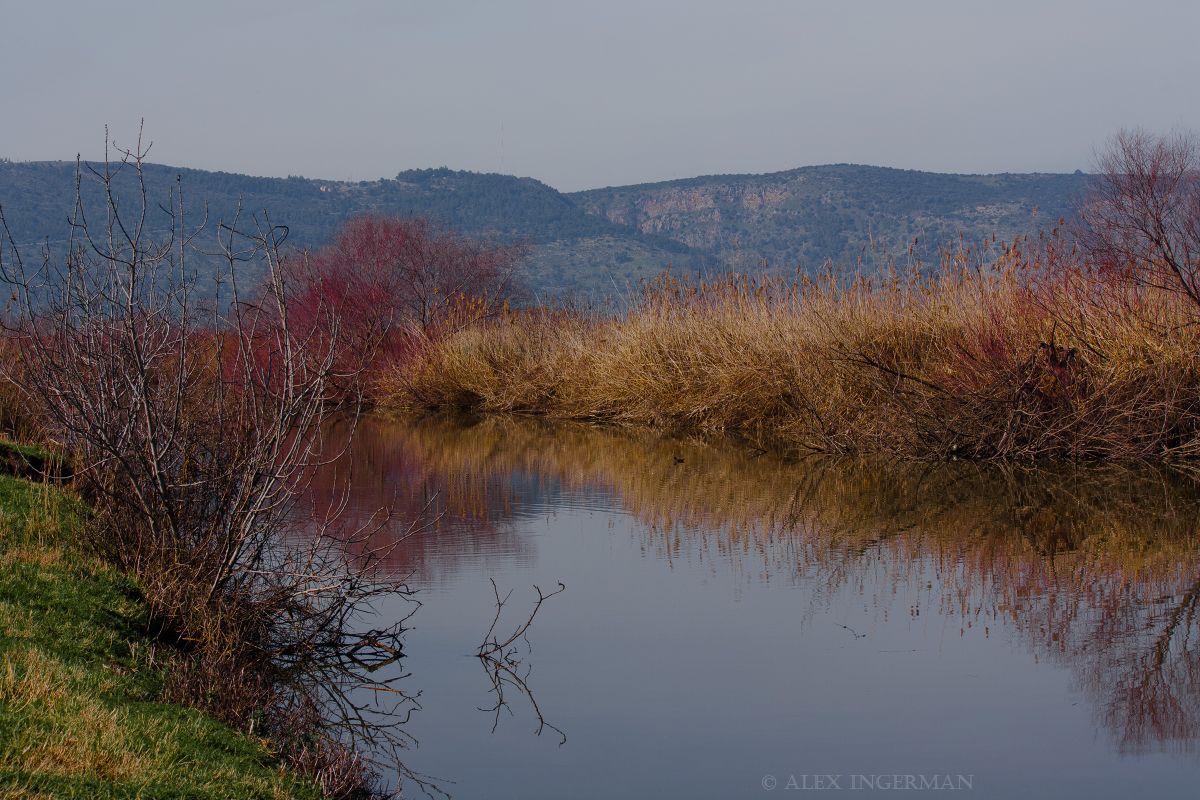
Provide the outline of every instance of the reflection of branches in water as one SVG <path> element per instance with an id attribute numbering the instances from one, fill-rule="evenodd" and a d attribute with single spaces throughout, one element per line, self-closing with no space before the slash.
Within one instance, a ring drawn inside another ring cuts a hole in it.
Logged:
<path id="1" fill-rule="evenodd" d="M 392 518 L 392 507 L 385 505 L 356 524 L 343 519 L 344 495 L 314 517 L 312 525 L 299 526 L 304 535 L 282 554 L 264 579 L 300 582 L 306 587 L 307 616 L 298 618 L 304 625 L 289 636 L 290 645 L 277 658 L 281 713 L 276 726 L 293 761 L 310 761 L 323 769 L 316 775 L 327 793 L 338 794 L 337 775 L 378 775 L 393 769 L 399 781 L 412 783 L 429 796 L 431 792 L 445 793 L 430 778 L 405 767 L 399 753 L 417 743 L 403 727 L 420 707 L 417 693 L 408 693 L 394 685 L 409 675 L 399 668 L 406 622 L 421 606 L 407 585 L 390 577 L 384 565 L 392 549 L 409 536 L 419 535 L 437 521 L 430 502 L 407 526 L 403 534 L 379 547 L 371 544 L 372 537 Z M 403 599 L 412 609 L 384 627 L 363 629 L 362 621 L 379 619 L 377 602 L 391 599 Z M 343 763 L 342 753 L 354 755 L 355 763 Z"/>
<path id="2" fill-rule="evenodd" d="M 528 630 L 541 605 L 546 599 L 565 591 L 565 585 L 560 582 L 556 591 L 546 594 L 535 585 L 538 599 L 527 619 L 519 625 L 505 641 L 500 642 L 494 632 L 504 606 L 511 595 L 511 590 L 501 600 L 494 579 L 492 582 L 496 603 L 496 613 L 490 627 L 476 653 L 492 684 L 490 692 L 496 694 L 496 704 L 491 708 L 481 710 L 494 714 L 493 734 L 497 728 L 501 709 L 507 710 L 512 716 L 512 711 L 504 694 L 506 687 L 511 687 L 528 699 L 539 722 L 536 733 L 539 737 L 544 728 L 550 728 L 562 737 L 561 745 L 565 743 L 566 737 L 562 730 L 546 722 L 527 683 L 532 666 L 525 666 L 524 675 L 520 674 L 523 659 L 517 657 L 518 648 L 514 643 L 519 639 L 524 639 L 528 653 L 532 650 L 527 637 Z"/>
<path id="3" fill-rule="evenodd" d="M 334 597 L 335 602 L 324 603 L 322 621 L 310 640 L 304 640 L 280 659 L 282 684 L 287 687 L 286 712 L 287 728 L 301 731 L 301 741 L 286 742 L 299 759 L 323 763 L 344 744 L 347 752 L 368 755 L 359 765 L 343 765 L 343 769 L 380 775 L 380 767 L 394 770 L 398 781 L 414 783 L 425 795 L 445 794 L 430 777 L 406 767 L 400 753 L 417 743 L 403 727 L 420 707 L 420 692 L 408 693 L 395 685 L 409 675 L 401 668 L 403 627 L 421 605 L 407 585 L 390 578 L 384 567 L 391 551 L 403 540 L 427 530 L 437 519 L 428 503 L 400 537 L 381 546 L 371 546 L 372 536 L 393 516 L 387 505 L 356 526 L 341 519 L 341 504 L 326 510 L 325 518 L 307 531 L 307 542 L 292 553 L 308 553 L 306 560 L 285 557 L 275 573 L 309 578 L 318 597 Z M 410 609 L 388 625 L 362 630 L 361 621 L 379 619 L 377 601 L 397 599 L 410 603 Z M 321 582 L 334 561 L 348 561 L 351 568 L 334 574 L 343 585 L 335 592 Z M 392 667 L 390 676 L 379 671 Z"/>
<path id="4" fill-rule="evenodd" d="M 1003 617 L 1032 651 L 1070 668 L 1095 709 L 1098 722 L 1111 734 L 1122 752 L 1142 753 L 1157 748 L 1193 752 L 1200 734 L 1200 654 L 1197 650 L 1200 553 L 1196 546 L 1200 503 L 1193 478 L 1179 470 L 1156 467 L 1025 468 L 1011 464 L 927 469 L 915 478 L 901 470 L 867 480 L 871 497 L 843 489 L 840 502 L 825 507 L 813 496 L 796 507 L 815 515 L 830 547 L 817 574 L 844 585 L 873 563 L 885 563 L 894 580 L 924 580 L 935 572 L 943 595 L 943 612 L 964 618 Z"/>
<path id="5" fill-rule="evenodd" d="M 1086 625 L 1077 625 L 1082 631 L 1072 630 L 1068 625 L 1037 630 L 1033 647 L 1072 667 L 1082 690 L 1096 706 L 1096 719 L 1110 731 L 1121 752 L 1137 754 L 1148 752 L 1158 743 L 1178 752 L 1195 752 L 1200 731 L 1200 652 L 1197 647 L 1200 624 L 1197 605 L 1200 594 L 1200 580 L 1196 580 L 1181 593 L 1152 599 L 1131 601 L 1121 596 L 1129 593 L 1125 587 L 1109 587 L 1110 600 L 1091 604 Z"/>
<path id="6" fill-rule="evenodd" d="M 792 529 L 811 545 L 796 568 L 831 587 L 863 584 L 863 576 L 877 565 L 896 583 L 915 585 L 935 576 L 941 588 L 943 613 L 969 619 L 1002 617 L 1031 651 L 1070 669 L 1096 711 L 1097 720 L 1123 752 L 1142 753 L 1158 748 L 1194 752 L 1200 732 L 1200 616 L 1198 612 L 1200 561 L 1196 530 L 1200 504 L 1194 477 L 1179 469 L 1154 466 L 1025 467 L 1016 465 L 954 465 L 884 471 L 866 464 L 852 464 L 807 478 Z M 829 503 L 829 482 L 837 486 Z"/>
<path id="7" fill-rule="evenodd" d="M 706 562 L 752 581 L 804 580 L 817 586 L 816 603 L 873 584 L 883 607 L 896 601 L 898 586 L 939 593 L 942 613 L 964 620 L 1001 619 L 1032 652 L 1070 667 L 1097 708 L 1100 721 L 1128 751 L 1156 745 L 1190 746 L 1200 734 L 1200 684 L 1195 580 L 1200 573 L 1200 475 L 1185 465 L 1076 465 L 1039 462 L 919 464 L 828 458 L 784 460 L 744 441 L 716 437 L 679 440 L 651 431 L 488 416 L 463 422 L 443 419 L 380 426 L 378 437 L 403 456 L 417 481 L 444 475 L 451 508 L 479 509 L 493 520 L 505 520 L 516 474 L 574 491 L 618 494 L 625 508 L 644 523 L 643 550 L 666 561 Z"/>

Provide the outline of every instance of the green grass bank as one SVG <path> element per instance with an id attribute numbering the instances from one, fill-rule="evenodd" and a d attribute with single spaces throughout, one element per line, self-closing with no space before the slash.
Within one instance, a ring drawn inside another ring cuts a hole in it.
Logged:
<path id="1" fill-rule="evenodd" d="M 79 502 L 52 486 L 0 474 L 0 797 L 187 798 L 320 798 L 315 785 L 283 767 L 268 742 L 236 731 L 197 711 L 158 701 L 166 674 L 165 649 L 147 635 L 150 619 L 136 582 L 91 554 L 79 543 L 84 510 Z"/>

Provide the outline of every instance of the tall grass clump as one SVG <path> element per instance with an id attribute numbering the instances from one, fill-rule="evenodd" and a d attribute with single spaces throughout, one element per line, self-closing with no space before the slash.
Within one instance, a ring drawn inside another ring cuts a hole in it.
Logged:
<path id="1" fill-rule="evenodd" d="M 565 418 L 635 422 L 684 429 L 734 430 L 776 440 L 795 449 L 832 453 L 877 452 L 939 457 L 1189 457 L 1198 454 L 1197 307 L 1170 287 L 1132 286 L 1090 265 L 1060 229 L 1040 236 L 945 251 L 933 269 L 914 261 L 871 277 L 827 271 L 815 278 L 729 274 L 714 280 L 688 283 L 668 273 L 648 285 L 626 311 L 595 314 L 539 308 L 480 324 L 431 344 L 419 359 L 389 375 L 385 402 L 395 406 L 529 412 Z"/>

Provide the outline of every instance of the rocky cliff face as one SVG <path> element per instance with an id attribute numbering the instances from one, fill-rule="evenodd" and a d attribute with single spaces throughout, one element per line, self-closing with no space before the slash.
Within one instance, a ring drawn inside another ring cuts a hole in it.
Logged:
<path id="1" fill-rule="evenodd" d="M 594 190 L 568 195 L 584 211 L 706 251 L 714 265 L 756 269 L 763 264 L 812 271 L 831 261 L 838 265 L 853 266 L 868 253 L 874 262 L 882 251 L 906 255 L 914 240 L 926 259 L 936 256 L 938 244 L 963 237 L 974 242 L 993 235 L 1004 240 L 1057 223 L 1058 217 L 1070 214 L 1072 197 L 1085 187 L 1086 175 L 947 175 L 851 165 L 833 165 L 758 176 L 715 176 L 664 183 Z"/>

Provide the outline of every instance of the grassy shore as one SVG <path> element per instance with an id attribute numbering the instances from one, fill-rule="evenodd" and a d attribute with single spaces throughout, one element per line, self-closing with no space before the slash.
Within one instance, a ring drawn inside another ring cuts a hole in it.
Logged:
<path id="1" fill-rule="evenodd" d="M 1134 286 L 1089 272 L 1049 243 L 1023 240 L 998 252 L 965 248 L 947 255 L 933 271 L 916 264 L 872 279 L 836 275 L 759 278 L 731 275 L 708 282 L 683 282 L 668 273 L 649 285 L 621 312 L 592 313 L 543 307 L 480 323 L 427 343 L 415 358 L 396 366 L 379 380 L 381 403 L 393 407 L 536 413 L 561 418 L 631 422 L 672 428 L 740 431 L 802 452 L 877 453 L 939 458 L 1188 458 L 1200 455 L 1200 313 L 1180 292 Z"/>
<path id="2" fill-rule="evenodd" d="M 87 553 L 78 544 L 83 508 L 54 487 L 0 474 L 0 797 L 320 798 L 314 785 L 284 768 L 264 740 L 238 732 L 197 711 L 158 701 L 165 673 L 161 651 L 147 633 L 149 618 L 137 585 L 120 571 Z"/>

